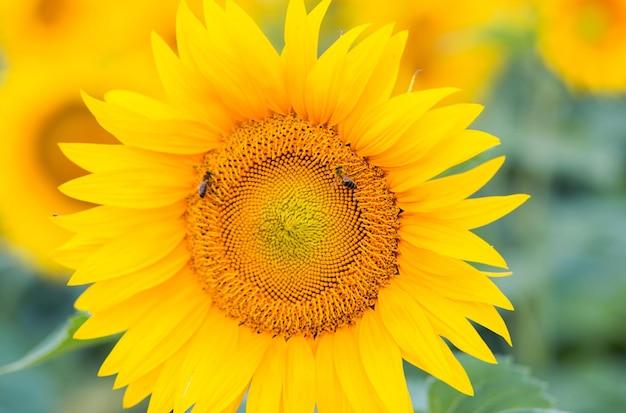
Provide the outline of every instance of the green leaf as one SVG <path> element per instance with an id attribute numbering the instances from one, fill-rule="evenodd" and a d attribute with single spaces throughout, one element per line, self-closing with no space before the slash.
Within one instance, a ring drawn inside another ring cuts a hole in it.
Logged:
<path id="1" fill-rule="evenodd" d="M 553 409 L 533 408 L 517 408 L 515 409 L 510 409 L 499 412 L 502 413 L 568 413 L 563 411 Z"/>
<path id="2" fill-rule="evenodd" d="M 112 340 L 117 336 L 113 336 L 91 340 L 77 340 L 73 339 L 73 335 L 89 316 L 84 312 L 78 312 L 73 315 L 62 325 L 54 331 L 33 349 L 20 359 L 7 365 L 0 367 L 0 376 L 22 370 L 31 367 L 48 360 L 66 353 Z"/>
<path id="3" fill-rule="evenodd" d="M 473 397 L 462 394 L 440 381 L 432 380 L 428 390 L 429 413 L 555 413 L 558 411 L 550 409 L 553 401 L 545 393 L 543 383 L 531 377 L 527 368 L 513 364 L 510 357 L 500 359 L 497 365 L 488 364 L 464 355 L 458 358 L 464 366 L 473 384 L 475 393 Z"/>

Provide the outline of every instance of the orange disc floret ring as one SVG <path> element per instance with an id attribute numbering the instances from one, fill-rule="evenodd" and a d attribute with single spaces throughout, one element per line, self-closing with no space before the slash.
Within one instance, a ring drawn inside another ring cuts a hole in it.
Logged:
<path id="1" fill-rule="evenodd" d="M 276 115 L 260 121 L 250 121 L 237 128 L 220 149 L 207 154 L 198 170 L 201 181 L 198 192 L 188 199 L 187 224 L 193 266 L 207 294 L 227 314 L 253 329 L 287 337 L 297 334 L 313 336 L 355 323 L 367 308 L 374 305 L 378 292 L 396 273 L 397 231 L 399 227 L 399 210 L 392 195 L 386 188 L 383 173 L 350 150 L 330 127 L 316 126 L 292 116 Z"/>

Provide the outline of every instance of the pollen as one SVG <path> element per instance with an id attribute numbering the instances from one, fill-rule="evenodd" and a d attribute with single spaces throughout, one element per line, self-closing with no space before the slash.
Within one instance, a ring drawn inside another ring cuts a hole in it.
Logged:
<path id="1" fill-rule="evenodd" d="M 397 274 L 396 257 L 400 210 L 396 205 L 394 196 L 387 188 L 383 172 L 370 164 L 344 144 L 335 130 L 322 125 L 315 126 L 293 116 L 276 115 L 263 120 L 244 123 L 225 139 L 221 148 L 206 154 L 198 168 L 198 192 L 188 197 L 187 223 L 192 265 L 203 288 L 213 302 L 229 316 L 256 331 L 288 337 L 295 334 L 313 336 L 354 324 L 368 307 L 375 306 L 379 290 Z"/>

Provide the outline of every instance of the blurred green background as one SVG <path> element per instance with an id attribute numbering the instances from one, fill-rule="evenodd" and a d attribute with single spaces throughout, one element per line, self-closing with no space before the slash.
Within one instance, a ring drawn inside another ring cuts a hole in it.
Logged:
<path id="1" fill-rule="evenodd" d="M 560 76 L 550 69 L 536 48 L 537 35 L 532 25 L 509 23 L 489 26 L 481 39 L 498 45 L 500 62 L 473 98 L 487 106 L 473 127 L 500 136 L 503 145 L 489 151 L 484 157 L 506 154 L 508 162 L 481 194 L 529 193 L 533 198 L 509 216 L 477 232 L 500 250 L 515 275 L 495 280 L 517 308 L 515 312 L 503 314 L 511 330 L 514 345 L 512 349 L 486 331 L 485 336 L 497 353 L 512 354 L 516 362 L 530 367 L 534 375 L 547 383 L 547 390 L 556 400 L 556 407 L 567 412 L 626 412 L 626 280 L 624 255 L 626 248 L 626 98 L 618 91 L 607 96 L 567 86 Z M 0 239 L 0 366 L 16 360 L 43 339 L 72 313 L 72 303 L 82 288 L 66 288 L 62 277 L 52 277 L 35 261 L 29 251 L 8 238 Z M 122 391 L 111 391 L 113 377 L 96 378 L 97 371 L 112 344 L 105 344 L 64 356 L 34 368 L 0 378 L 0 413 L 109 413 L 121 411 Z M 353 3 L 336 1 L 323 27 L 323 44 L 327 44 L 344 28 L 353 26 L 358 14 Z M 285 4 L 272 5 L 267 2 L 260 5 L 243 4 L 254 13 L 278 46 Z M 424 403 L 420 373 L 408 368 L 412 394 L 418 408 Z M 37 189 L 23 188 L 35 201 L 25 201 L 2 190 L 1 203 L 37 202 Z M 0 60 L 8 80 L 13 66 L 9 57 Z M 0 151 L 8 141 L 20 137 L 0 136 Z M 0 229 L 14 218 L 0 215 Z M 128 412 L 144 412 L 147 404 L 143 403 Z M 20 174 L 3 166 L 2 175 Z M 460 73 L 467 69 L 463 65 L 453 68 Z M 399 4 L 394 13 L 406 14 Z"/>

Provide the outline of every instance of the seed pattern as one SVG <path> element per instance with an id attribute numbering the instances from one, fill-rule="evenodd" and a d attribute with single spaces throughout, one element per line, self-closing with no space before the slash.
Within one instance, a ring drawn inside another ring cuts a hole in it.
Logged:
<path id="1" fill-rule="evenodd" d="M 375 305 L 378 291 L 397 273 L 396 259 L 399 212 L 394 196 L 386 188 L 384 174 L 349 149 L 333 129 L 313 125 L 292 116 L 276 115 L 265 120 L 244 122 L 225 142 L 221 149 L 207 153 L 198 170 L 199 182 L 207 172 L 211 174 L 211 189 L 202 197 L 197 194 L 190 195 L 187 214 L 188 240 L 192 254 L 192 264 L 204 289 L 218 307 L 252 329 L 288 337 L 294 334 L 313 336 L 354 323 L 368 307 Z M 348 172 L 355 186 L 344 186 L 335 173 L 339 165 Z"/>

